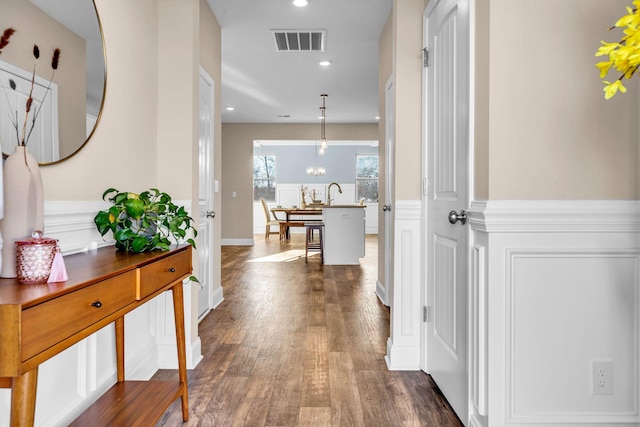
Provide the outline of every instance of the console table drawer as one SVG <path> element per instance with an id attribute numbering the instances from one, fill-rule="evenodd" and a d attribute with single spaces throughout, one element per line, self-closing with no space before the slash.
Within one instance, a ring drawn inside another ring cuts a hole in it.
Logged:
<path id="1" fill-rule="evenodd" d="M 140 268 L 139 292 L 138 299 L 142 299 L 165 286 L 174 282 L 191 273 L 191 255 L 189 251 L 181 251 L 173 255 Z"/>
<path id="2" fill-rule="evenodd" d="M 42 304 L 24 310 L 22 317 L 22 360 L 26 360 L 52 346 L 135 301 L 136 295 L 136 271 L 131 271 L 59 297 Z"/>

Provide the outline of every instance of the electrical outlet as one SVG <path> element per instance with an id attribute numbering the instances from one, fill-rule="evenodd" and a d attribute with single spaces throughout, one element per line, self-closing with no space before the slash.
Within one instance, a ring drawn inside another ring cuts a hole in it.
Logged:
<path id="1" fill-rule="evenodd" d="M 608 395 L 613 394 L 613 361 L 609 360 L 594 360 L 592 363 L 592 393 L 595 395 Z"/>

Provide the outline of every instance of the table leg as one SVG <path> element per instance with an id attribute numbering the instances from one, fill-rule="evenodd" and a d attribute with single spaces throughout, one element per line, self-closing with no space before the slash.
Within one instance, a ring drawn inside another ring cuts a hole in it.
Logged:
<path id="1" fill-rule="evenodd" d="M 117 381 L 122 383 L 125 379 L 124 349 L 124 317 L 120 317 L 115 320 L 115 337 L 116 351 L 117 373 Z"/>
<path id="2" fill-rule="evenodd" d="M 285 235 L 287 240 L 291 239 L 290 238 L 290 227 L 287 226 L 286 229 Z M 286 222 L 288 223 L 290 220 L 290 213 L 288 212 L 286 212 Z"/>
<path id="3" fill-rule="evenodd" d="M 33 426 L 34 422 L 36 390 L 38 371 L 38 367 L 36 367 L 20 376 L 12 379 L 11 415 L 11 427 L 22 427 Z"/>
<path id="4" fill-rule="evenodd" d="M 183 421 L 187 422 L 189 418 L 188 395 L 188 389 L 186 363 L 186 344 L 184 324 L 184 308 L 182 282 L 178 281 L 172 288 L 174 311 L 176 334 L 176 339 L 178 358 L 179 379 L 182 387 L 182 393 L 181 397 L 182 407 Z"/>

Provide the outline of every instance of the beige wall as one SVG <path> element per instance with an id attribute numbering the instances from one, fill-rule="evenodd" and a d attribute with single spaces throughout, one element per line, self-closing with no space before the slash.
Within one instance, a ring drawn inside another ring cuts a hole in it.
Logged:
<path id="1" fill-rule="evenodd" d="M 194 192 L 198 185 L 198 87 L 199 65 L 199 0 L 159 0 L 159 40 L 160 46 L 158 62 L 159 73 L 158 108 L 158 126 L 157 130 L 158 148 L 157 162 L 158 168 L 158 185 L 178 199 L 192 199 Z M 176 165 L 183 165 L 189 173 L 177 173 Z M 197 207 L 197 191 L 192 202 L 192 210 Z"/>
<path id="2" fill-rule="evenodd" d="M 424 0 L 393 0 L 393 65 L 395 96 L 395 184 L 395 200 L 416 200 L 421 198 L 422 138 L 421 106 L 422 94 L 420 89 L 422 85 L 422 16 L 424 8 Z"/>
<path id="3" fill-rule="evenodd" d="M 490 76 L 489 57 L 489 14 L 490 8 L 489 1 L 478 1 L 475 8 L 476 20 L 475 45 L 472 59 L 475 69 L 475 75 L 471 78 L 472 84 L 475 88 L 475 101 L 473 106 L 474 110 L 475 126 L 469 133 L 473 135 L 474 157 L 472 162 L 474 169 L 474 181 L 473 198 L 477 200 L 487 200 L 489 196 L 489 109 L 486 104 L 489 99 L 489 80 Z"/>
<path id="4" fill-rule="evenodd" d="M 158 60 L 157 149 L 156 161 L 158 170 L 157 181 L 158 188 L 171 194 L 174 199 L 191 200 L 191 216 L 197 220 L 199 216 L 198 193 L 198 117 L 199 35 L 199 0 L 158 0 L 159 50 Z M 191 292 L 191 314 L 197 313 L 198 301 L 198 292 Z M 198 275 L 199 267 L 199 256 L 194 256 L 192 262 L 194 275 Z M 197 336 L 197 322 L 191 321 L 190 336 Z"/>
<path id="5" fill-rule="evenodd" d="M 477 25 L 478 30 L 477 75 L 476 159 L 479 195 L 494 199 L 638 199 L 638 81 L 628 81 L 629 92 L 608 101 L 603 100 L 602 85 L 594 65 L 600 59 L 593 56 L 601 40 L 615 41 L 617 33 L 606 31 L 622 14 L 629 2 L 625 0 L 492 0 L 487 10 L 487 2 L 480 2 Z"/>
<path id="6" fill-rule="evenodd" d="M 629 92 L 608 101 L 602 98 L 602 87 L 595 64 L 599 59 L 594 56 L 601 39 L 615 41 L 615 34 L 606 30 L 624 11 L 627 0 L 477 0 L 476 7 L 475 60 L 475 84 L 474 169 L 475 199 L 636 199 L 640 196 L 638 134 L 638 81 L 628 81 Z M 393 63 L 396 86 L 396 166 L 396 199 L 420 199 L 421 139 L 418 116 L 421 110 L 419 70 L 423 5 L 429 1 L 394 2 Z"/>
<path id="7" fill-rule="evenodd" d="M 45 195 L 45 200 L 99 200 L 104 190 L 112 186 L 120 190 L 141 191 L 157 184 L 157 141 L 158 123 L 156 106 L 158 102 L 158 3 L 153 0 L 143 0 L 132 2 L 125 0 L 95 0 L 103 26 L 107 60 L 107 89 L 101 121 L 89 143 L 75 156 L 60 164 L 42 167 L 42 172 Z M 178 170 L 188 170 L 187 165 L 177 166 Z"/>
<path id="8" fill-rule="evenodd" d="M 0 19 L 0 31 L 10 27 L 16 30 L 8 45 L 2 52 L 1 59 L 31 73 L 34 65 L 33 44 L 38 45 L 41 55 L 37 65 L 36 74 L 48 81 L 51 77 L 51 56 L 55 48 L 61 48 L 60 64 L 53 80 L 58 87 L 59 139 L 61 157 L 66 157 L 85 141 L 86 127 L 86 52 L 85 41 L 26 0 L 2 0 Z M 3 82 L 3 86 L 7 87 L 7 82 Z"/>
<path id="9" fill-rule="evenodd" d="M 221 182 L 222 178 L 221 115 L 221 29 L 206 0 L 200 0 L 200 63 L 209 76 L 214 80 L 214 130 L 213 179 Z M 221 286 L 221 254 L 220 249 L 222 216 L 222 208 L 221 191 L 213 194 L 213 203 L 216 216 L 213 221 L 214 225 L 214 232 L 212 254 L 214 265 L 212 281 L 214 286 Z"/>
<path id="10" fill-rule="evenodd" d="M 252 172 L 253 164 L 253 141 L 257 139 L 272 140 L 317 140 L 319 136 L 319 129 L 317 124 L 260 124 L 226 123 L 222 126 L 222 189 L 223 187 L 221 202 L 223 210 L 222 233 L 222 239 L 253 239 L 253 214 L 252 210 L 253 198 Z M 326 133 L 331 136 L 330 140 L 378 140 L 378 124 L 326 124 Z M 237 198 L 232 198 L 232 192 L 236 192 Z"/>

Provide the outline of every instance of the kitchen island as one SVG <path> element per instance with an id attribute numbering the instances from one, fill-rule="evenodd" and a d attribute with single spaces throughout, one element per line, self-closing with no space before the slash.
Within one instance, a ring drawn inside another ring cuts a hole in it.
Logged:
<path id="1" fill-rule="evenodd" d="M 359 260 L 365 256 L 365 205 L 324 205 L 322 217 L 324 225 L 324 264 L 329 265 L 359 265 Z"/>

